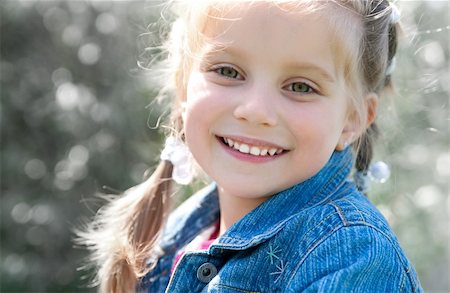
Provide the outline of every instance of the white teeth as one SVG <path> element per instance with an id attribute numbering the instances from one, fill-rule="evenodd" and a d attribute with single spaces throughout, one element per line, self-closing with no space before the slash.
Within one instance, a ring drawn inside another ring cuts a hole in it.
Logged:
<path id="1" fill-rule="evenodd" d="M 244 143 L 240 144 L 236 142 L 231 139 L 227 138 L 224 137 L 223 139 L 226 144 L 230 147 L 235 149 L 242 153 L 249 154 L 256 156 L 266 156 L 268 155 L 273 156 L 276 154 L 281 154 L 283 151 L 283 149 L 271 148 L 270 149 L 266 148 L 261 149 L 260 147 L 254 146 L 250 146 Z"/>
<path id="2" fill-rule="evenodd" d="M 250 154 L 258 156 L 259 154 L 260 156 L 260 152 L 261 152 L 259 148 L 255 146 L 252 146 L 250 149 Z"/>
<path id="3" fill-rule="evenodd" d="M 245 144 L 241 144 L 239 148 L 239 151 L 243 153 L 249 153 L 250 149 L 250 147 L 249 146 Z"/>
<path id="4" fill-rule="evenodd" d="M 268 151 L 271 156 L 273 156 L 277 151 L 277 149 L 275 148 L 270 148 L 272 149 L 268 149 L 270 150 Z"/>

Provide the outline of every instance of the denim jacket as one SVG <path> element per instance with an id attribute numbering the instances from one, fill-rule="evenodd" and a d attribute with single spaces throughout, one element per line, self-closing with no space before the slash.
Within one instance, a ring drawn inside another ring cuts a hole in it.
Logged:
<path id="1" fill-rule="evenodd" d="M 189 199 L 171 214 L 162 237 L 160 246 L 164 253 L 153 270 L 142 279 L 138 287 L 138 292 L 275 292 L 423 292 L 414 269 L 402 250 L 396 237 L 381 214 L 354 185 L 348 178 L 352 165 L 352 152 L 348 148 L 344 151 L 334 153 L 328 163 L 313 177 L 273 196 L 234 224 L 205 251 L 196 251 L 184 253 L 172 274 L 171 269 L 176 252 L 187 244 L 198 234 L 215 223 L 219 216 L 217 189 L 214 184 L 202 190 Z"/>

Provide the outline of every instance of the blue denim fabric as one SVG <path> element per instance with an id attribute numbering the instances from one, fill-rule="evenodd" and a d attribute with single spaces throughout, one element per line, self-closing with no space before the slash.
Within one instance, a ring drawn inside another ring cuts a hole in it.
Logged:
<path id="1" fill-rule="evenodd" d="M 335 152 L 324 168 L 317 174 L 305 182 L 296 185 L 275 195 L 241 219 L 212 244 L 208 251 L 188 252 L 181 258 L 171 278 L 171 268 L 174 257 L 178 250 L 191 241 L 194 237 L 217 221 L 219 213 L 216 185 L 211 185 L 193 196 L 172 214 L 167 224 L 160 244 L 165 254 L 159 261 L 155 269 L 145 276 L 139 285 L 138 292 L 351 292 L 423 292 L 414 269 L 402 250 L 394 234 L 381 214 L 354 185 L 347 179 L 352 167 L 352 152 L 348 149 L 341 152 Z"/>

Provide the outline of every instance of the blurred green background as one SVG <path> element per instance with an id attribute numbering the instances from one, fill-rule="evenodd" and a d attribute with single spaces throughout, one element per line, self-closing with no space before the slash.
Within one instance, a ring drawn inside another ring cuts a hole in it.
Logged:
<path id="1" fill-rule="evenodd" d="M 162 111 L 156 104 L 150 105 L 155 94 L 145 70 L 139 69 L 136 62 L 146 61 L 145 48 L 155 44 L 158 26 L 148 26 L 160 17 L 158 1 L 15 1 L 0 1 L 1 171 L 1 269 L 0 292 L 92 292 L 84 273 L 77 270 L 84 262 L 85 252 L 74 247 L 72 228 L 77 227 L 99 207 L 101 203 L 94 195 L 98 193 L 117 193 L 141 181 L 145 171 L 156 163 L 162 140 L 161 133 L 153 128 Z M 449 104 L 450 91 L 449 36 L 450 5 L 448 1 L 398 1 L 405 27 L 403 42 L 399 53 L 395 78 L 397 93 L 383 100 L 379 118 L 383 135 L 378 144 L 376 157 L 391 165 L 392 176 L 386 184 L 374 184 L 369 196 L 389 220 L 416 268 L 426 292 L 449 292 L 449 183 L 450 179 Z"/>

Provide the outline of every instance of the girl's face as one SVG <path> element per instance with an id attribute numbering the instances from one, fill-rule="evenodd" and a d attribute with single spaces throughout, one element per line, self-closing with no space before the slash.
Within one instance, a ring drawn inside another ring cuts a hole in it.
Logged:
<path id="1" fill-rule="evenodd" d="M 224 20 L 208 24 L 206 34 L 209 45 L 205 46 L 200 58 L 195 64 L 188 80 L 184 118 L 186 141 L 196 160 L 208 175 L 217 182 L 220 190 L 229 195 L 250 199 L 260 199 L 290 187 L 313 176 L 326 164 L 337 145 L 352 139 L 356 125 L 349 120 L 349 100 L 344 82 L 343 69 L 338 67 L 338 57 L 334 51 L 333 35 L 324 14 L 316 13 L 311 14 L 289 13 L 269 4 L 255 4 L 249 10 L 241 5 L 233 8 L 224 16 Z M 225 46 L 219 49 L 211 44 L 221 44 Z"/>

